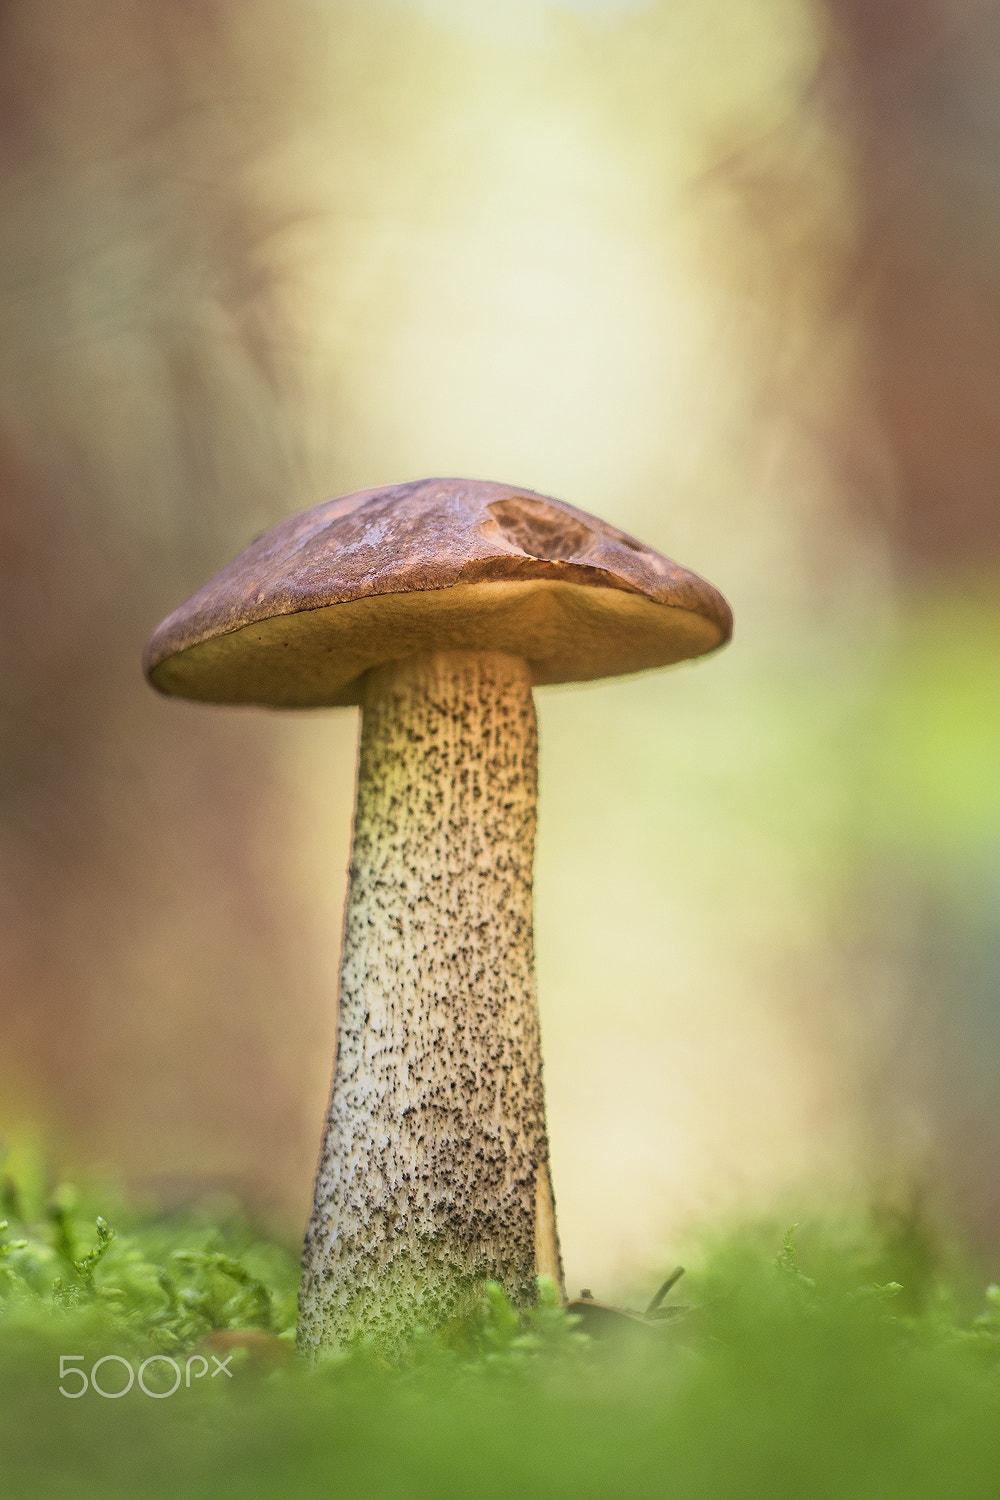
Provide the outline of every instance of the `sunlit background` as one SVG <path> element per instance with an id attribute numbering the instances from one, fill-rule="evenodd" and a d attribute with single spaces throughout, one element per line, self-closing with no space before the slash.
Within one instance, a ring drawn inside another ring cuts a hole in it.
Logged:
<path id="1" fill-rule="evenodd" d="M 669 673 L 538 693 L 543 755 L 535 928 L 555 1186 L 568 1283 L 612 1291 L 663 1263 L 692 1226 L 778 1204 L 930 1202 L 1000 1256 L 1000 183 L 1000 19 L 988 0 L 661 0 L 657 3 L 420 0 L 8 1 L 0 16 L 0 388 L 3 916 L 0 1123 L 14 1142 L 37 1138 L 66 1170 L 103 1169 L 175 1201 L 209 1189 L 235 1193 L 291 1239 L 305 1222 L 331 1066 L 357 723 L 354 711 L 266 714 L 160 701 L 142 682 L 138 657 L 151 627 L 264 527 L 327 495 L 439 473 L 498 479 L 555 495 L 620 526 L 713 581 L 734 605 L 737 636 L 723 655 Z"/>

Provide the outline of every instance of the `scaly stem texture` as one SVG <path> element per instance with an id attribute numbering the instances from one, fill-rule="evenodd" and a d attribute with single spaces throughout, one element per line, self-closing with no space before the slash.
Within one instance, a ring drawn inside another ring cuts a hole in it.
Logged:
<path id="1" fill-rule="evenodd" d="M 533 960 L 532 873 L 537 787 L 537 730 L 527 663 L 500 653 L 442 652 L 408 658 L 371 674 L 364 699 L 355 827 L 342 960 L 338 1048 L 328 1124 L 305 1249 L 299 1340 L 307 1354 L 368 1332 L 387 1348 L 464 1310 L 485 1279 L 498 1280 L 515 1303 L 531 1304 L 538 1270 L 561 1278 L 549 1178 Z"/>

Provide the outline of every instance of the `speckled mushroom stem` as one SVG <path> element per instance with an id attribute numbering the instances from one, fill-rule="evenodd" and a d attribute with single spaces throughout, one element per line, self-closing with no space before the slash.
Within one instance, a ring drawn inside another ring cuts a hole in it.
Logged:
<path id="1" fill-rule="evenodd" d="M 342 958 L 338 1049 L 327 1128 L 304 1253 L 299 1345 L 307 1355 L 365 1332 L 392 1347 L 418 1324 L 434 1325 L 463 1310 L 487 1278 L 499 1281 L 519 1306 L 534 1302 L 538 1273 L 562 1280 L 549 1171 L 533 961 L 532 874 L 537 788 L 537 731 L 528 665 L 519 658 L 495 652 L 435 652 L 373 670 L 365 689 L 353 848 Z"/>

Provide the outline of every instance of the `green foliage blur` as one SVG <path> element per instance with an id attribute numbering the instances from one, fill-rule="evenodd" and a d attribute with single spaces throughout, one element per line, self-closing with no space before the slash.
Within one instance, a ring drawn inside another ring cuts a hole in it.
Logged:
<path id="1" fill-rule="evenodd" d="M 3 1189 L 7 1223 L 0 1235 L 0 1482 L 9 1495 L 197 1497 L 342 1495 L 352 1497 L 563 1497 L 668 1496 L 686 1500 L 772 1500 L 792 1494 L 833 1500 L 995 1496 L 1000 1482 L 1000 1288 L 982 1288 L 915 1210 L 858 1224 L 749 1225 L 705 1240 L 699 1260 L 670 1296 L 674 1314 L 655 1327 L 622 1319 L 613 1337 L 589 1338 L 544 1286 L 536 1312 L 520 1319 L 496 1286 L 487 1286 L 477 1313 L 438 1332 L 417 1331 L 408 1350 L 391 1362 L 365 1342 L 308 1370 L 291 1356 L 297 1266 L 291 1253 L 256 1236 L 232 1205 L 211 1202 L 175 1215 L 140 1211 L 110 1194 L 26 1185 L 7 1177 Z M 231 1356 L 227 1371 L 199 1372 L 207 1351 Z M 159 1357 L 143 1391 L 127 1371 Z M 193 1355 L 195 1379 L 170 1381 L 170 1358 L 182 1373 Z M 97 1360 L 114 1358 L 90 1384 Z"/>
<path id="2" fill-rule="evenodd" d="M 42 1171 L 0 1179 L 0 1299 L 3 1358 L 8 1360 L 56 1346 L 129 1355 L 187 1352 L 215 1330 L 243 1327 L 294 1338 L 298 1266 L 289 1251 L 259 1240 L 234 1201 L 209 1199 L 177 1215 L 146 1212 L 109 1193 L 82 1192 L 67 1183 L 49 1187 Z"/>

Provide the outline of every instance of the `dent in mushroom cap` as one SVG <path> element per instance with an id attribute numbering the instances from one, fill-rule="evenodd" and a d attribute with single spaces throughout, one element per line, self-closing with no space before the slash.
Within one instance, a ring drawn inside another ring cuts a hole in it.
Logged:
<path id="1" fill-rule="evenodd" d="M 268 530 L 159 626 L 147 648 L 144 667 L 159 690 L 201 700 L 295 706 L 357 703 L 364 672 L 388 661 L 426 650 L 489 649 L 526 657 L 537 683 L 589 679 L 663 665 L 712 650 L 730 637 L 731 611 L 712 585 L 612 526 L 558 500 L 499 483 L 456 479 L 430 479 L 325 501 Z"/>

